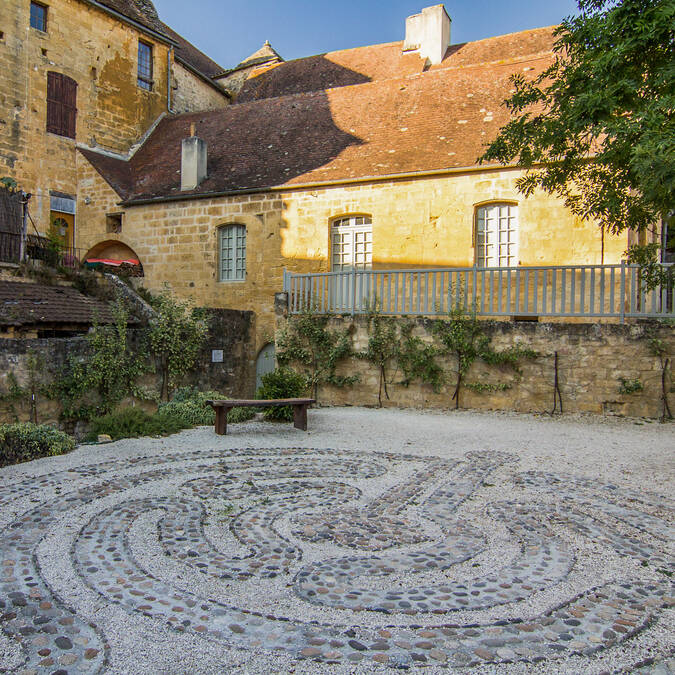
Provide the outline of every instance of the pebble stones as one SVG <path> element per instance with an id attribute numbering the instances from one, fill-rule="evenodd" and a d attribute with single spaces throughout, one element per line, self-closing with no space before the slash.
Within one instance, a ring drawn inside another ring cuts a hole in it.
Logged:
<path id="1" fill-rule="evenodd" d="M 131 616 L 152 617 L 168 630 L 240 648 L 288 652 L 295 658 L 333 663 L 465 667 L 486 663 L 538 662 L 578 654 L 588 656 L 617 645 L 641 631 L 664 607 L 673 606 L 672 584 L 640 578 L 599 585 L 525 620 L 506 618 L 482 624 L 452 624 L 450 615 L 437 622 L 385 624 L 387 615 L 443 614 L 513 604 L 564 581 L 575 565 L 575 556 L 554 528 L 562 526 L 623 556 L 652 560 L 672 570 L 664 545 L 671 531 L 668 521 L 656 515 L 650 498 L 567 477 L 535 472 L 518 475 L 519 500 L 496 501 L 487 507 L 488 517 L 501 521 L 521 552 L 502 567 L 457 581 L 443 573 L 485 551 L 486 539 L 480 525 L 457 516 L 459 507 L 484 487 L 493 472 L 515 458 L 503 453 L 472 452 L 457 460 L 375 452 L 366 454 L 322 449 L 232 449 L 225 460 L 220 452 L 199 451 L 131 458 L 76 468 L 0 488 L 0 507 L 29 494 L 37 502 L 7 525 L 0 537 L 0 627 L 23 646 L 23 672 L 102 672 L 109 656 L 107 639 L 88 616 L 79 616 L 61 601 L 59 591 L 44 581 L 34 553 L 52 526 L 72 509 L 106 501 L 73 538 L 70 564 L 83 583 L 104 602 L 122 607 Z M 226 596 L 202 596 L 166 581 L 139 565 L 131 551 L 130 534 L 137 519 L 147 512 L 162 511 L 157 523 L 157 543 L 164 555 L 184 570 L 184 576 L 199 575 L 218 583 L 237 584 L 257 579 L 281 585 L 304 602 L 325 610 L 325 621 L 311 622 L 260 611 L 255 602 L 242 606 L 227 603 Z M 228 556 L 211 543 L 203 528 L 209 513 L 225 502 L 246 501 L 247 507 L 222 519 L 244 553 Z M 405 462 L 415 463 L 407 478 L 364 502 L 361 486 Z M 612 518 L 633 529 L 642 525 L 655 536 L 650 544 L 616 533 Z M 303 546 L 343 548 L 344 554 L 304 562 Z M 168 473 L 182 484 L 175 490 L 138 497 L 138 489 L 162 484 Z M 559 501 L 545 504 L 528 500 L 528 488 L 554 491 Z M 332 607 L 350 612 L 354 620 L 349 628 L 331 620 Z M 404 587 L 388 580 L 401 574 L 426 581 Z M 419 522 L 430 521 L 443 535 L 432 542 Z M 382 613 L 383 623 L 360 622 L 363 612 Z M 286 518 L 291 525 L 282 536 L 276 524 Z"/>

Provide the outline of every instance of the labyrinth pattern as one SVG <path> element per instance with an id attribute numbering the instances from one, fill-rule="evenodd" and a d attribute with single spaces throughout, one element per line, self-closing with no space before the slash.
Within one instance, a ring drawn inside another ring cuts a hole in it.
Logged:
<path id="1" fill-rule="evenodd" d="M 151 617 L 169 630 L 189 634 L 232 647 L 289 652 L 294 658 L 348 664 L 373 662 L 398 667 L 429 665 L 461 667 L 522 661 L 536 663 L 577 654 L 588 656 L 614 649 L 653 623 L 673 604 L 673 504 L 663 499 L 576 477 L 539 472 L 519 472 L 516 458 L 505 453 L 471 452 L 457 459 L 374 452 L 296 448 L 181 452 L 100 463 L 18 481 L 0 487 L 0 514 L 6 514 L 0 542 L 0 628 L 23 648 L 22 673 L 93 673 L 106 671 L 112 662 L 105 627 L 68 605 L 67 590 L 48 582 L 39 563 L 38 547 L 60 521 L 86 511 L 85 524 L 71 534 L 69 566 L 77 580 L 104 603 L 116 604 L 132 617 Z M 635 562 L 627 579 L 597 582 L 534 615 L 520 604 L 567 581 L 582 562 L 576 539 Z M 322 620 L 277 615 L 267 607 L 229 601 L 229 589 L 252 581 L 287 594 Z M 173 581 L 148 564 L 134 541 L 134 523 L 152 513 L 155 533 L 152 545 L 182 573 Z M 477 562 L 490 552 L 490 531 L 497 526 L 507 533 L 513 553 L 487 567 Z M 471 501 L 493 485 L 498 474 L 510 499 L 490 500 L 469 518 Z M 496 618 L 467 624 L 452 617 L 489 609 Z M 223 591 L 218 596 L 195 593 L 194 579 L 207 579 Z"/>

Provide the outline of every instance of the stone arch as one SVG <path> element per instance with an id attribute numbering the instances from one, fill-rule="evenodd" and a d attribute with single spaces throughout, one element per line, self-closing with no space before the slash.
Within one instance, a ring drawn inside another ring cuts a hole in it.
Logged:
<path id="1" fill-rule="evenodd" d="M 132 248 L 127 244 L 119 240 L 105 240 L 96 244 L 90 248 L 84 258 L 85 262 L 92 259 L 125 260 L 137 260 L 139 268 L 141 272 L 140 276 L 142 276 L 142 262 L 140 258 Z"/>

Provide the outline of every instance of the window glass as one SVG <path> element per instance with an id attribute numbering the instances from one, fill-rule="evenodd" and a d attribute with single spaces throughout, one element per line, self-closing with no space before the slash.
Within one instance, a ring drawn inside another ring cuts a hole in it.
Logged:
<path id="1" fill-rule="evenodd" d="M 331 236 L 331 271 L 342 271 L 354 268 L 359 269 L 370 269 L 372 265 L 372 222 L 370 216 L 350 216 L 333 221 Z"/>
<path id="2" fill-rule="evenodd" d="M 219 245 L 219 281 L 236 281 L 245 279 L 246 271 L 246 228 L 244 225 L 234 224 L 225 226 L 220 228 L 218 233 Z"/>
<path id="3" fill-rule="evenodd" d="M 35 2 L 31 2 L 30 7 L 30 26 L 43 32 L 47 30 L 46 24 L 47 16 L 47 7 Z"/>
<path id="4" fill-rule="evenodd" d="M 152 80 L 153 74 L 152 46 L 139 40 L 138 47 L 138 86 L 147 90 L 151 90 L 153 82 Z"/>
<path id="5" fill-rule="evenodd" d="M 476 216 L 476 263 L 478 267 L 511 267 L 517 265 L 517 205 L 496 203 L 482 206 L 477 209 Z"/>

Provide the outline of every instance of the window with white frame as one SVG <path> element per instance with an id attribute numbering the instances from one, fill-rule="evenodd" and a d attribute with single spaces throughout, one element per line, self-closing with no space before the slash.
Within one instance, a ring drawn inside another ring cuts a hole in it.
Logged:
<path id="1" fill-rule="evenodd" d="M 362 215 L 340 218 L 333 221 L 331 229 L 331 271 L 342 271 L 352 269 L 370 269 L 372 265 L 372 221 L 369 215 Z"/>
<path id="2" fill-rule="evenodd" d="M 476 210 L 476 266 L 481 267 L 509 267 L 517 265 L 517 205 L 505 203 L 493 203 L 480 206 Z"/>
<path id="3" fill-rule="evenodd" d="M 240 281 L 245 279 L 246 271 L 246 226 L 239 224 L 230 224 L 219 228 L 218 233 L 219 261 L 219 281 Z"/>

